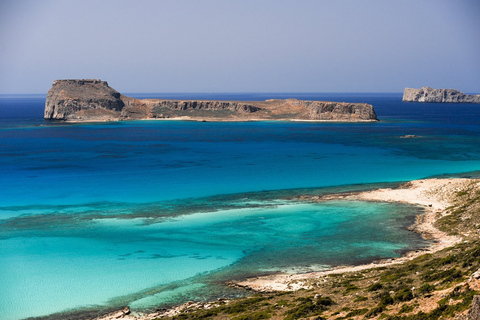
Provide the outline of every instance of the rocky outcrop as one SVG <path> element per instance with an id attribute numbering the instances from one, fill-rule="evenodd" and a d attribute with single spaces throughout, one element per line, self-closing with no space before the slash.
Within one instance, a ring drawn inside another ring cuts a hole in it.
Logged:
<path id="1" fill-rule="evenodd" d="M 334 120 L 338 121 L 342 120 L 351 121 L 367 119 L 377 119 L 377 116 L 373 108 L 373 106 L 365 103 L 345 103 L 333 102 L 311 101 L 305 101 L 304 104 L 309 112 L 311 119 L 326 120 Z"/>
<path id="2" fill-rule="evenodd" d="M 470 310 L 466 314 L 462 314 L 455 319 L 457 320 L 479 320 L 480 318 L 480 296 L 476 294 L 473 298 Z"/>
<path id="3" fill-rule="evenodd" d="M 476 320 L 480 319 L 480 296 L 478 295 L 477 295 L 473 297 L 473 299 L 471 308 L 469 311 L 468 315 L 468 319 L 473 320 L 478 319 Z"/>
<path id="4" fill-rule="evenodd" d="M 362 103 L 354 103 L 311 101 L 305 101 L 293 99 L 244 102 L 236 101 L 180 100 L 148 99 L 137 99 L 125 96 L 108 86 L 107 82 L 96 79 L 89 79 L 73 80 L 56 80 L 47 94 L 44 116 L 45 119 L 70 121 L 105 121 L 153 118 L 160 119 L 182 119 L 212 121 L 284 120 L 344 121 L 349 122 L 378 120 L 372 105 Z"/>
<path id="5" fill-rule="evenodd" d="M 428 87 L 423 87 L 420 89 L 405 88 L 402 101 L 407 102 L 447 103 L 480 103 L 480 95 L 471 95 L 465 94 L 457 90 L 453 89 L 435 89 Z"/>
<path id="6" fill-rule="evenodd" d="M 153 100 L 150 105 L 155 108 L 165 108 L 173 110 L 181 110 L 183 111 L 191 109 L 202 110 L 206 110 L 221 111 L 228 110 L 243 113 L 250 113 L 255 112 L 261 109 L 248 103 L 235 102 L 227 101 L 195 101 L 189 100 L 185 101 L 173 100 Z"/>
<path id="7" fill-rule="evenodd" d="M 96 79 L 86 79 L 82 80 L 60 80 L 54 81 L 52 87 L 48 92 L 45 106 L 44 115 L 44 119 L 70 120 L 81 120 L 85 119 L 98 120 L 106 120 L 115 119 L 120 117 L 123 109 L 127 106 L 134 105 L 136 99 L 125 97 L 115 90 L 108 86 L 107 82 Z"/>

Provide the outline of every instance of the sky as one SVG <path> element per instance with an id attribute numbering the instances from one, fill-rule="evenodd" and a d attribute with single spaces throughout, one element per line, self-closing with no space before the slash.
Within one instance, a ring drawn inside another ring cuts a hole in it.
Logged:
<path id="1" fill-rule="evenodd" d="M 178 92 L 403 92 L 405 87 L 418 88 L 425 86 L 437 88 L 454 88 L 467 93 L 480 93 L 480 0 L 408 0 L 396 1 L 374 0 L 170 0 L 0 0 L 0 94 L 33 93 L 46 93 L 55 79 L 92 78 L 106 80 L 110 86 L 123 93 Z"/>

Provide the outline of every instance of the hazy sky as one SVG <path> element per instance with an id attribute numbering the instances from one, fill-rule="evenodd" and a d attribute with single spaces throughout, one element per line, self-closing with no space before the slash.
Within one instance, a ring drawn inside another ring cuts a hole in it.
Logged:
<path id="1" fill-rule="evenodd" d="M 122 93 L 143 92 L 403 92 L 404 87 L 454 88 L 471 93 L 480 93 L 480 0 L 284 0 L 184 0 L 159 1 L 141 0 L 132 1 L 114 0 L 0 0 L 0 93 L 46 93 L 54 80 L 69 78 L 100 78 Z"/>

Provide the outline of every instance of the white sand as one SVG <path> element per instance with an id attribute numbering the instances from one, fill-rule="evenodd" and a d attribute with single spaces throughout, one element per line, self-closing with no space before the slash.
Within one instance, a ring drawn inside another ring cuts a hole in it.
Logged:
<path id="1" fill-rule="evenodd" d="M 423 250 L 408 253 L 400 258 L 376 262 L 364 265 L 338 267 L 330 270 L 305 274 L 279 274 L 249 279 L 234 284 L 257 291 L 291 291 L 310 287 L 309 280 L 322 278 L 328 275 L 359 271 L 379 267 L 402 263 L 423 254 L 437 251 L 455 245 L 463 240 L 458 237 L 449 236 L 434 227 L 434 221 L 448 213 L 444 210 L 451 205 L 454 196 L 466 186 L 472 183 L 480 184 L 479 180 L 465 179 L 426 179 L 409 182 L 397 189 L 380 189 L 372 191 L 352 194 L 327 196 L 322 199 L 329 199 L 340 198 L 349 200 L 399 202 L 418 205 L 425 208 L 425 213 L 419 216 L 416 224 L 412 227 L 415 231 L 421 233 L 425 238 L 433 240 L 433 245 Z M 184 310 L 191 308 L 210 308 L 210 304 L 198 304 L 190 302 L 167 311 L 148 314 L 128 314 L 123 310 L 95 319 L 99 320 L 111 320 L 115 319 L 134 320 L 151 320 L 161 316 L 173 316 Z"/>
<path id="2" fill-rule="evenodd" d="M 426 253 L 432 253 L 455 245 L 463 240 L 459 237 L 449 236 L 434 227 L 434 221 L 446 214 L 445 209 L 451 205 L 454 195 L 466 186 L 477 180 L 467 179 L 425 179 L 410 182 L 397 189 L 382 189 L 343 196 L 337 196 L 339 198 L 351 200 L 396 202 L 418 205 L 425 208 L 425 213 L 417 217 L 417 223 L 413 226 L 413 230 L 420 233 L 427 239 L 433 240 L 433 245 L 423 250 L 408 253 L 400 258 L 385 260 L 364 265 L 336 267 L 330 270 L 305 274 L 281 274 L 252 278 L 234 284 L 257 291 L 291 291 L 310 287 L 308 279 L 317 279 L 330 274 L 338 274 L 359 271 L 379 267 L 402 263 Z M 327 196 L 328 200 L 336 197 Z"/>

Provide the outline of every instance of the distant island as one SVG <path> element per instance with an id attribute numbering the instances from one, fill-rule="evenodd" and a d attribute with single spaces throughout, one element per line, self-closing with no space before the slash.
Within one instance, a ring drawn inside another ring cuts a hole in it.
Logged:
<path id="1" fill-rule="evenodd" d="M 328 102 L 324 101 L 308 101 L 293 99 L 280 100 L 276 99 L 246 102 L 242 101 L 181 100 L 149 99 L 137 99 L 125 96 L 108 86 L 108 82 L 97 79 L 70 79 L 68 80 L 56 80 L 48 92 L 44 112 L 44 118 L 50 120 L 77 121 L 106 121 L 148 119 L 161 119 L 211 121 L 244 121 L 267 120 L 322 121 L 357 122 L 378 120 L 372 105 L 363 103 Z"/>
<path id="2" fill-rule="evenodd" d="M 473 95 L 465 94 L 457 90 L 453 89 L 435 89 L 428 87 L 422 87 L 421 89 L 405 88 L 402 101 L 407 102 L 415 102 L 438 103 L 480 103 L 480 95 Z"/>

